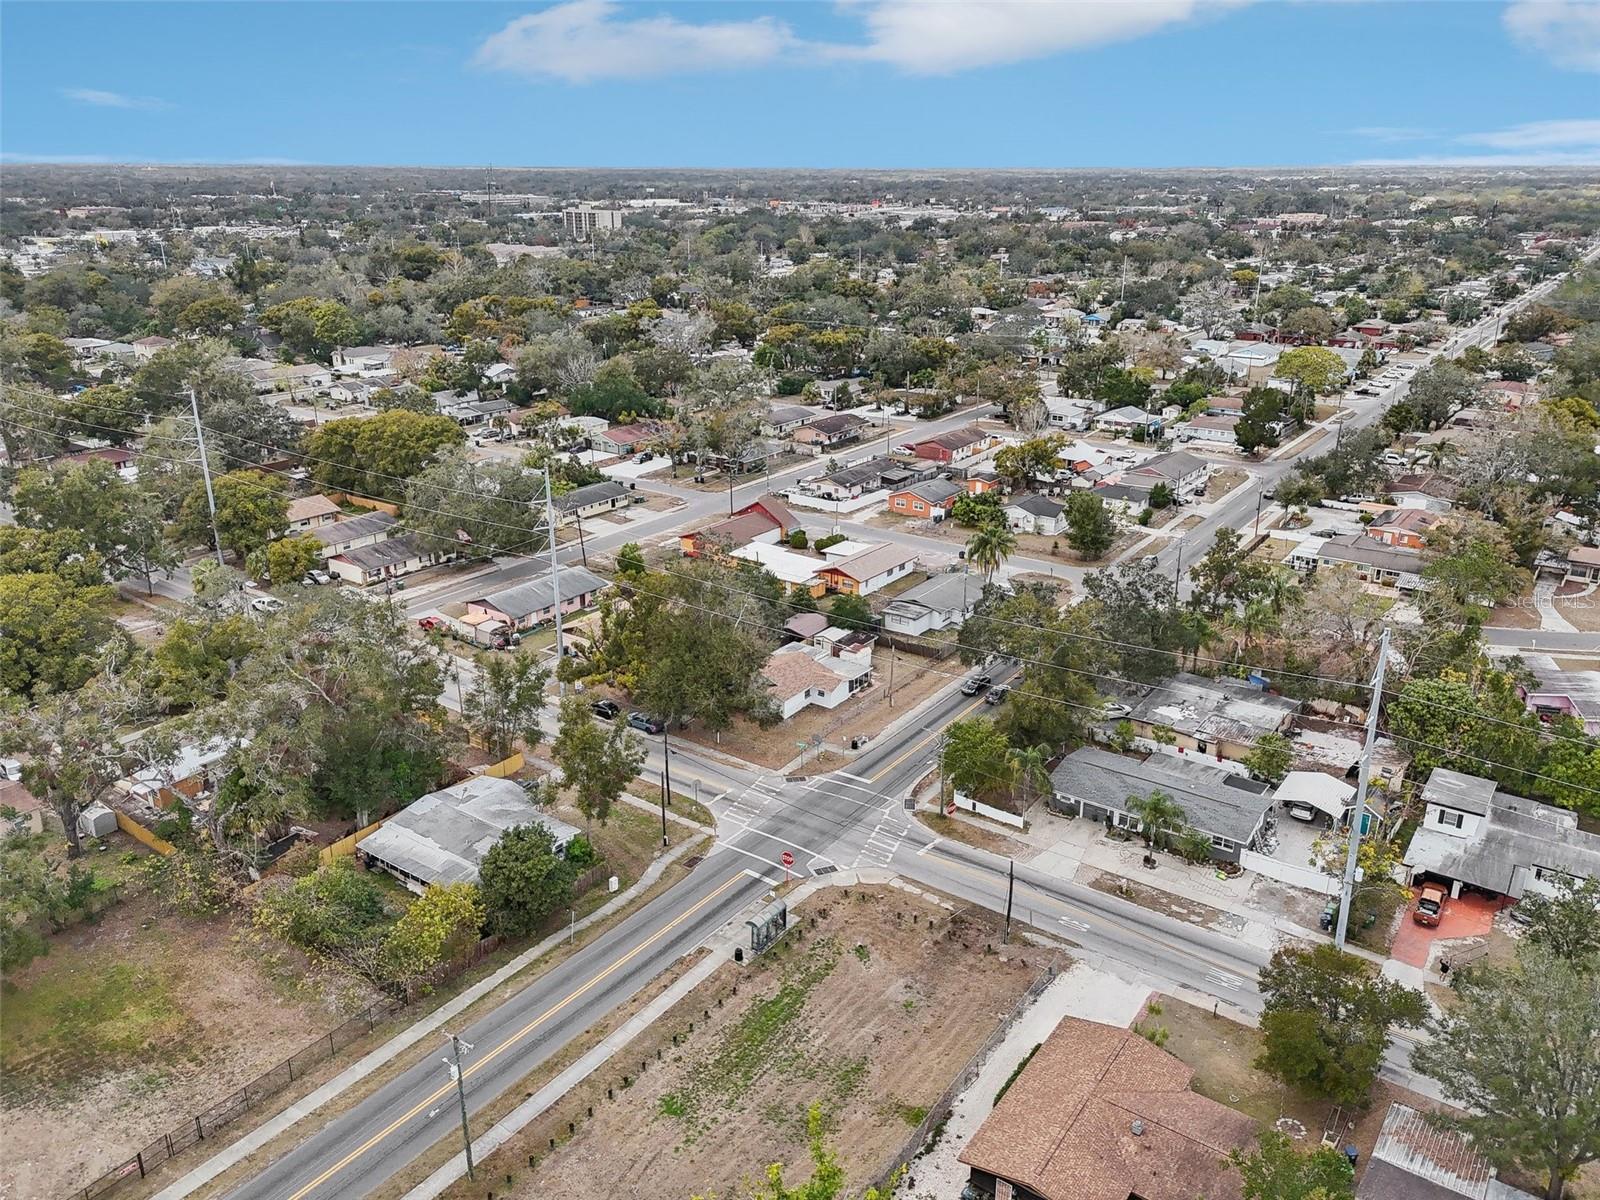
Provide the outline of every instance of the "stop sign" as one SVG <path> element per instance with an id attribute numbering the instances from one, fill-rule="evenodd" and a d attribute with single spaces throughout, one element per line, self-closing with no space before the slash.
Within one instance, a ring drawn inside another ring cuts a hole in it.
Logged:
<path id="1" fill-rule="evenodd" d="M 794 866 L 794 856 L 792 852 L 787 850 L 782 853 L 781 858 L 782 863 L 786 868 Z"/>

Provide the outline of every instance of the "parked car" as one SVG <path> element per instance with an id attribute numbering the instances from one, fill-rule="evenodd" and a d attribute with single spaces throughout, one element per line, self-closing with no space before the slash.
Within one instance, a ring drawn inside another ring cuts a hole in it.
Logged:
<path id="1" fill-rule="evenodd" d="M 1319 814 L 1319 810 L 1304 802 L 1298 801 L 1290 801 L 1285 803 L 1287 814 L 1293 819 L 1304 822 L 1314 822 Z"/>
<path id="2" fill-rule="evenodd" d="M 1420 890 L 1416 908 L 1413 912 L 1413 921 L 1417 924 L 1429 927 L 1437 927 L 1440 923 L 1447 891 L 1444 887 L 1436 883 L 1424 883 Z"/>
<path id="3" fill-rule="evenodd" d="M 611 720 L 617 717 L 621 711 L 620 706 L 611 700 L 602 699 L 590 703 L 591 712 L 600 719 Z"/>
<path id="4" fill-rule="evenodd" d="M 985 705 L 997 705 L 1003 702 L 1009 694 L 1010 688 L 1005 685 L 1000 685 L 990 689 L 984 697 Z"/>
<path id="5" fill-rule="evenodd" d="M 989 675 L 981 674 L 969 678 L 963 683 L 960 690 L 963 695 L 974 696 L 986 691 L 993 681 Z"/>
<path id="6" fill-rule="evenodd" d="M 665 730 L 662 722 L 640 711 L 631 711 L 627 718 L 627 724 L 634 729 L 652 735 L 659 735 Z"/>
<path id="7" fill-rule="evenodd" d="M 443 617 L 434 615 L 418 619 L 418 625 L 421 630 L 426 631 L 442 630 L 447 628 L 447 623 Z"/>
<path id="8" fill-rule="evenodd" d="M 284 606 L 282 601 L 275 596 L 255 596 L 249 600 L 249 606 L 253 611 L 270 614 L 281 611 Z"/>
<path id="9" fill-rule="evenodd" d="M 332 576 L 327 572 L 320 570 L 311 570 L 304 578 L 303 582 L 308 585 L 312 585 L 319 586 L 328 584 L 332 582 Z"/>

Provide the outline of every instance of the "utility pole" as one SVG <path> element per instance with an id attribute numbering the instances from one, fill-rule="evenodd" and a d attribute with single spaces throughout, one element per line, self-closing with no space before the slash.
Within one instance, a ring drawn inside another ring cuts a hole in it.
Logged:
<path id="1" fill-rule="evenodd" d="M 662 842 L 663 849 L 668 845 L 667 808 L 670 791 L 670 748 L 667 738 L 665 722 L 663 722 L 662 738 L 663 754 L 663 778 L 661 810 Z"/>
<path id="2" fill-rule="evenodd" d="M 1179 593 L 1181 578 L 1184 540 L 1180 539 L 1177 544 L 1177 553 L 1174 579 L 1173 602 L 1175 606 L 1179 603 Z"/>
<path id="3" fill-rule="evenodd" d="M 217 561 L 219 565 L 224 565 L 224 554 L 217 523 L 215 498 L 198 405 L 196 390 L 192 386 L 187 388 L 194 425 L 196 440 L 204 484 Z"/>
<path id="4" fill-rule="evenodd" d="M 1339 950 L 1345 946 L 1349 914 L 1358 870 L 1358 855 L 1366 807 L 1365 802 L 1370 779 L 1371 761 L 1376 738 L 1376 728 L 1386 672 L 1389 631 L 1385 627 L 1380 640 L 1379 655 L 1373 678 L 1371 699 L 1367 716 L 1364 748 L 1359 766 L 1355 806 L 1351 817 L 1347 855 L 1342 881 L 1334 944 Z"/>
<path id="5" fill-rule="evenodd" d="M 470 1043 L 463 1043 L 458 1035 L 450 1034 L 454 1058 L 454 1062 L 449 1057 L 443 1059 L 457 1088 L 463 1138 L 468 1177 L 474 1180 L 474 1165 L 467 1110 L 464 1093 L 464 1078 L 461 1066 L 461 1052 L 463 1045 L 470 1052 L 473 1048 Z"/>
<path id="6" fill-rule="evenodd" d="M 1011 941 L 1011 902 L 1016 896 L 1016 859 L 1006 859 L 1005 902 L 1005 931 L 1006 941 Z"/>
<path id="7" fill-rule="evenodd" d="M 557 663 L 558 698 L 565 698 L 565 685 L 560 676 L 560 668 L 564 661 L 564 643 L 562 621 L 562 601 L 559 582 L 559 562 L 557 551 L 555 509 L 553 503 L 549 467 L 547 462 L 543 469 L 546 514 L 548 531 L 550 574 L 554 610 L 555 644 Z"/>
<path id="8" fill-rule="evenodd" d="M 894 704 L 894 683 L 895 663 L 897 652 L 891 640 L 889 644 L 889 656 L 890 660 L 889 669 L 888 694 L 888 707 L 893 710 Z"/>

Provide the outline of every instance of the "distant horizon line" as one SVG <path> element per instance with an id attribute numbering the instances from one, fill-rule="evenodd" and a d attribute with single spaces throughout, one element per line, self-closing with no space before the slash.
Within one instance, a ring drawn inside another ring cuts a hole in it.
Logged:
<path id="1" fill-rule="evenodd" d="M 581 172 L 647 173 L 652 172 L 708 173 L 749 172 L 836 174 L 967 174 L 982 173 L 1037 174 L 1201 172 L 1256 173 L 1291 171 L 1346 172 L 1528 172 L 1553 173 L 1594 170 L 1600 162 L 1591 163 L 1445 162 L 1404 162 L 1288 163 L 1251 165 L 1079 166 L 763 166 L 741 165 L 703 166 L 644 165 L 630 166 L 568 165 L 533 166 L 492 163 L 371 163 L 260 159 L 103 159 L 90 156 L 30 156 L 2 154 L 0 160 L 7 167 L 121 168 L 136 169 L 168 168 L 254 170 L 289 169 L 398 171 L 405 170 L 548 173 Z"/>

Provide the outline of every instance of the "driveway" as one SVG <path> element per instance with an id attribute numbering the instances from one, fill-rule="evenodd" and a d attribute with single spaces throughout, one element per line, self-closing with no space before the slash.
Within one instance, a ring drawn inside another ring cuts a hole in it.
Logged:
<path id="1" fill-rule="evenodd" d="M 1417 968 L 1427 968 L 1434 942 L 1485 936 L 1491 929 L 1494 915 L 1499 909 L 1499 903 L 1474 894 L 1464 894 L 1458 898 L 1446 900 L 1440 925 L 1432 928 L 1417 924 L 1408 913 L 1415 906 L 1412 902 L 1391 947 L 1391 957 Z"/>

